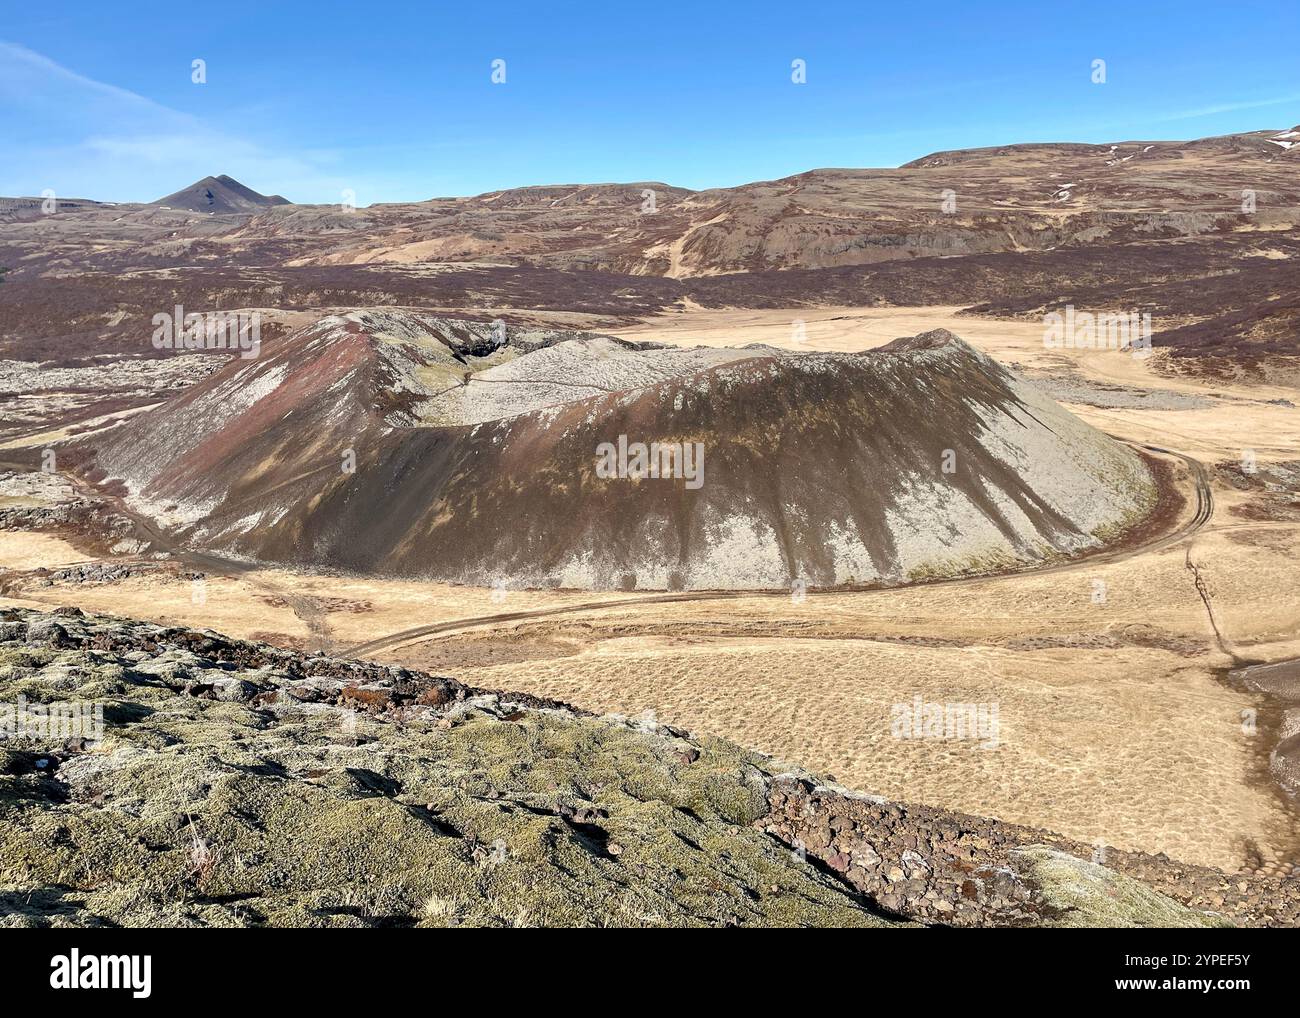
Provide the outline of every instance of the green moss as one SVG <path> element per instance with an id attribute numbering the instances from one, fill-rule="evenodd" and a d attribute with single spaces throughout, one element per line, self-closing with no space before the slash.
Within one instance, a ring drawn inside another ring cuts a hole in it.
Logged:
<path id="1" fill-rule="evenodd" d="M 412 729 L 360 717 L 350 733 L 335 711 L 293 711 L 274 722 L 243 705 L 189 698 L 149 684 L 132 684 L 127 691 L 152 707 L 109 729 L 102 745 L 68 765 L 67 802 L 0 796 L 0 882 L 54 896 L 28 920 L 170 925 L 376 926 L 381 925 L 879 925 L 849 890 L 801 862 L 749 823 L 765 809 L 758 758 L 717 739 L 694 743 L 609 720 L 530 710 L 506 719 L 473 709 L 448 728 Z"/>
<path id="2" fill-rule="evenodd" d="M 39 648 L 9 645 L 0 647 L 0 679 L 7 677 L 4 668 L 21 669 L 40 668 L 55 660 L 58 655 L 58 651 L 47 648 Z"/>
<path id="3" fill-rule="evenodd" d="M 1016 557 L 1004 551 L 994 550 L 980 554 L 975 554 L 961 558 L 936 559 L 928 561 L 910 569 L 908 573 L 908 582 L 926 582 L 960 576 L 1002 572 L 1014 569 L 1022 565 Z"/>

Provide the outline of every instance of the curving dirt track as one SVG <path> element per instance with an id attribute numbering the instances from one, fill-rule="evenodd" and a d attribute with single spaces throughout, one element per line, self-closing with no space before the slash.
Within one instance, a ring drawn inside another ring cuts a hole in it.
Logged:
<path id="1" fill-rule="evenodd" d="M 443 633 L 506 623 L 613 608 L 674 602 L 697 602 L 749 598 L 788 598 L 791 592 L 783 590 L 701 591 L 651 595 L 639 598 L 607 599 L 560 607 L 503 613 L 459 619 L 413 627 L 346 648 L 340 653 L 349 657 L 363 657 L 393 649 L 408 642 Z M 1155 445 L 1144 444 L 1138 447 L 1150 453 L 1177 458 L 1187 465 L 1195 485 L 1195 511 L 1186 522 L 1172 531 L 1140 544 L 1082 556 L 1068 562 L 1006 575 L 1038 576 L 1093 567 L 1100 563 L 1114 562 L 1161 550 L 1185 540 L 1203 527 L 1213 516 L 1214 505 L 1208 470 L 1203 463 L 1185 454 Z M 988 574 L 930 581 L 911 585 L 945 586 L 990 579 Z M 895 585 L 861 589 L 863 596 L 886 594 L 900 588 Z M 809 589 L 808 596 L 832 593 L 843 594 L 843 587 L 823 590 Z"/>

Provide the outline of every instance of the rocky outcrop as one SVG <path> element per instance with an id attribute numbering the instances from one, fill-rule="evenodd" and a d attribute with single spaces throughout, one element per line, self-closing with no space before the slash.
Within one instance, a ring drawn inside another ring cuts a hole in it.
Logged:
<path id="1" fill-rule="evenodd" d="M 810 782 L 805 776 L 779 776 L 769 787 L 770 814 L 760 822 L 761 827 L 827 867 L 883 911 L 954 926 L 1009 925 L 1092 925 L 1113 906 L 1114 924 L 1180 925 L 1164 896 L 1197 910 L 1222 915 L 1242 925 L 1295 925 L 1300 922 L 1300 883 L 1292 878 L 1226 873 L 1212 868 L 1179 863 L 1167 857 L 1078 842 L 1047 831 L 915 804 L 903 804 Z"/>
<path id="2" fill-rule="evenodd" d="M 476 690 L 457 681 L 395 667 L 307 656 L 203 632 L 59 611 L 0 611 L 0 719 L 10 726 L 0 744 L 0 925 L 276 926 L 620 925 L 873 926 L 906 924 L 1213 925 L 1225 920 L 1181 904 L 1146 881 L 1079 860 L 1042 832 L 865 798 L 728 743 L 648 720 L 593 716 L 529 695 Z M 103 728 L 15 733 L 16 708 L 99 705 Z M 954 866 L 969 866 L 956 903 L 947 909 Z"/>

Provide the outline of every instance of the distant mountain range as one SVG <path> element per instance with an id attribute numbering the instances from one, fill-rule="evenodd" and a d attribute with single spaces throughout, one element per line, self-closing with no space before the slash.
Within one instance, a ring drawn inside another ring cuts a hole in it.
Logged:
<path id="1" fill-rule="evenodd" d="M 298 205 L 256 193 L 228 177 L 209 178 L 152 204 L 203 212 L 247 214 L 251 217 L 230 230 L 227 248 L 290 250 L 296 264 L 508 263 L 678 278 L 763 270 L 865 265 L 924 256 L 974 255 L 1231 231 L 1242 217 L 1245 192 L 1253 194 L 1250 229 L 1293 226 L 1300 197 L 1300 127 L 1185 141 L 1022 144 L 930 154 L 894 169 L 822 168 L 775 180 L 697 191 L 655 181 L 531 186 L 463 197 L 347 208 L 340 205 Z"/>
<path id="2" fill-rule="evenodd" d="M 10 268 L 0 323 L 0 351 L 45 358 L 139 343 L 140 322 L 177 297 L 197 306 L 314 306 L 328 292 L 330 307 L 395 306 L 558 308 L 624 321 L 687 301 L 715 307 L 958 305 L 1001 317 L 1036 317 L 1065 305 L 1147 311 L 1155 317 L 1156 345 L 1253 364 L 1263 355 L 1300 353 L 1300 293 L 1293 264 L 1300 255 L 1300 131 L 1297 127 L 1182 141 L 1026 144 L 932 153 L 896 169 L 826 168 L 738 186 L 695 191 L 656 182 L 552 185 L 512 188 L 474 196 L 363 206 L 295 204 L 251 189 L 227 176 L 211 177 L 150 204 L 59 198 L 55 218 L 41 198 L 0 198 L 0 264 Z M 70 274 L 78 275 L 79 302 L 68 301 Z"/>
<path id="3" fill-rule="evenodd" d="M 139 226 L 154 225 L 169 239 L 222 235 L 221 259 L 284 261 L 301 266 L 455 263 L 508 264 L 681 279 L 735 273 L 873 265 L 903 259 L 1054 250 L 1228 233 L 1290 230 L 1300 218 L 1300 133 L 1300 127 L 1183 141 L 1123 142 L 1111 144 L 1035 143 L 933 153 L 894 169 L 822 168 L 775 180 L 697 191 L 654 181 L 531 186 L 460 197 L 352 208 L 341 204 L 299 205 L 279 195 L 266 196 L 227 176 L 208 177 L 147 205 L 60 201 L 60 209 L 86 216 L 83 228 L 97 235 L 96 259 L 118 248 L 115 224 L 131 224 L 121 239 L 131 247 L 154 240 Z M 39 199 L 0 200 L 0 224 L 40 215 Z M 159 210 L 212 214 L 212 224 L 158 217 Z"/>

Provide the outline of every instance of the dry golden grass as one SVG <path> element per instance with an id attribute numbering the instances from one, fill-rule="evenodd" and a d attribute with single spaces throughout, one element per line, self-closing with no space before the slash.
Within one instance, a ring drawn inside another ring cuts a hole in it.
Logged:
<path id="1" fill-rule="evenodd" d="M 12 531 L 0 531 L 0 570 L 31 570 L 41 568 L 55 568 L 86 560 L 88 556 L 63 539 L 52 535 L 32 532 Z"/>
<path id="2" fill-rule="evenodd" d="M 616 609 L 572 619 L 518 624 L 515 639 L 532 647 L 549 640 L 557 656 L 458 670 L 460 677 L 480 686 L 527 689 L 597 710 L 635 714 L 651 708 L 663 720 L 726 735 L 870 791 L 1054 829 L 1075 837 L 1232 868 L 1247 863 L 1255 847 L 1266 861 L 1281 862 L 1292 850 L 1293 820 L 1259 769 L 1268 747 L 1242 729 L 1242 713 L 1255 702 L 1218 678 L 1229 659 L 1218 649 L 1180 548 L 1087 571 L 870 594 L 816 595 L 800 605 L 757 599 Z M 1210 580 L 1220 625 L 1239 650 L 1268 659 L 1300 653 L 1294 605 L 1274 592 L 1300 588 L 1300 527 L 1287 532 L 1290 554 L 1235 544 L 1236 530 L 1199 536 L 1192 555 Z M 898 740 L 890 734 L 891 707 L 916 697 L 936 703 L 998 703 L 1001 732 L 997 749 L 980 749 L 975 741 Z M 480 636 L 468 633 L 398 650 L 391 657 L 419 665 L 425 652 L 450 655 L 459 643 L 467 660 Z M 1092 602 L 1095 578 L 1106 582 L 1106 602 Z"/>
<path id="3" fill-rule="evenodd" d="M 1269 404 L 1268 399 L 1295 399 L 1294 389 L 1218 382 L 1211 383 L 1169 374 L 1165 369 L 1166 355 L 1162 350 L 1147 358 L 1134 358 L 1130 353 L 1108 350 L 1045 349 L 1041 322 L 1007 321 L 961 314 L 958 306 L 908 308 L 856 308 L 844 307 L 750 310 L 688 308 L 683 312 L 653 318 L 633 327 L 611 330 L 622 338 L 673 343 L 686 346 L 739 346 L 755 342 L 793 350 L 849 352 L 873 348 L 900 337 L 945 327 L 1004 364 L 1019 364 L 1030 370 L 1073 371 L 1094 382 L 1212 396 L 1219 405 L 1196 410 L 1114 410 L 1070 404 L 1070 409 L 1093 425 L 1117 437 L 1144 442 L 1159 440 L 1188 454 L 1207 459 L 1237 459 L 1244 448 L 1252 448 L 1260 459 L 1287 458 L 1300 450 L 1300 416 L 1293 407 Z M 802 322 L 802 333 L 795 330 L 794 322 Z"/>

